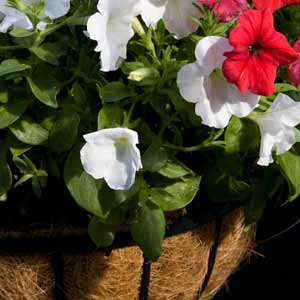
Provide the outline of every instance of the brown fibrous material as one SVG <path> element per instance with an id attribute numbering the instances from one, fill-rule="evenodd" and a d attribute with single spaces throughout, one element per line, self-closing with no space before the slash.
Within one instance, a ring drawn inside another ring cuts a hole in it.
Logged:
<path id="1" fill-rule="evenodd" d="M 67 300 L 138 300 L 141 282 L 143 263 L 143 255 L 141 250 L 135 246 L 115 249 L 109 254 L 101 252 L 74 254 L 63 254 L 63 265 L 64 293 Z M 208 271 L 208 261 L 217 236 L 216 227 L 216 222 L 212 222 L 196 229 L 164 239 L 163 248 L 163 254 L 157 262 L 152 263 L 149 290 L 149 300 L 196 300 Z M 0 300 L 53 300 L 53 294 L 54 278 L 51 261 L 51 254 L 9 254 L 1 253 L 0 258 Z M 244 212 L 240 209 L 232 212 L 223 219 L 215 262 L 207 285 L 201 295 L 201 299 L 206 300 L 212 299 L 216 293 L 224 284 L 230 275 L 250 253 L 254 236 L 253 231 L 244 232 Z M 58 233 L 52 231 L 46 236 L 68 236 L 70 231 Z M 9 232 L 2 232 L 4 236 L 10 236 Z M 39 232 L 37 236 L 44 236 L 43 232 Z M 18 237 L 19 233 L 13 233 L 13 236 Z M 79 235 L 75 231 L 74 235 Z"/>
<path id="2" fill-rule="evenodd" d="M 142 269 L 142 253 L 137 246 L 114 250 L 108 257 L 100 253 L 81 255 L 65 255 L 64 259 L 65 291 L 70 300 L 137 300 L 141 281 Z M 149 300 L 196 300 L 208 270 L 208 262 L 212 247 L 216 239 L 216 226 L 215 221 L 194 230 L 168 238 L 163 243 L 163 254 L 158 261 L 152 264 L 149 291 Z M 211 299 L 224 284 L 231 273 L 235 271 L 239 265 L 247 256 L 252 245 L 253 237 L 253 232 L 244 232 L 244 215 L 242 210 L 236 210 L 225 217 L 223 221 L 215 263 L 207 286 L 200 297 L 205 300 Z"/>
<path id="3" fill-rule="evenodd" d="M 50 259 L 48 255 L 16 254 L 14 255 L 1 253 L 0 258 L 0 300 L 52 300 L 53 296 L 52 294 L 54 282 L 54 277 L 52 272 Z"/>

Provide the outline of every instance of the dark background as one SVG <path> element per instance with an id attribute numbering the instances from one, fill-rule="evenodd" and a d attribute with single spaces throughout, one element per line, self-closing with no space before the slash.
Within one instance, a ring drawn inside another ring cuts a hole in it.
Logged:
<path id="1" fill-rule="evenodd" d="M 227 286 L 218 293 L 214 300 L 257 300 L 262 299 L 269 300 L 278 299 L 287 300 L 291 299 L 295 300 L 300 299 L 300 278 L 299 274 L 300 268 L 300 224 L 296 225 L 285 233 L 266 242 L 262 241 L 280 232 L 296 222 L 300 219 L 300 202 L 298 198 L 294 202 L 280 208 L 267 210 L 257 227 L 257 246 L 254 250 L 262 255 L 252 254 L 248 264 L 242 266 L 240 270 L 233 274 L 229 279 Z"/>

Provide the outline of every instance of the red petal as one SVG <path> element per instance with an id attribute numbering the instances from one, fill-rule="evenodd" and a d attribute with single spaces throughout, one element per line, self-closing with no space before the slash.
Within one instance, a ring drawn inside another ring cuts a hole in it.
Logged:
<path id="1" fill-rule="evenodd" d="M 290 83 L 299 88 L 300 86 L 300 56 L 296 61 L 289 65 L 288 68 L 287 72 Z M 300 39 L 299 39 L 294 43 L 293 48 L 299 53 L 300 51 Z"/>
<path id="2" fill-rule="evenodd" d="M 259 9 L 266 9 L 268 8 L 274 11 L 286 5 L 299 4 L 300 4 L 300 1 L 298 0 L 254 0 L 253 2 L 256 8 Z"/>
<path id="3" fill-rule="evenodd" d="M 298 58 L 295 62 L 289 65 L 288 68 L 287 72 L 290 83 L 298 88 L 300 88 L 300 58 Z"/>
<path id="4" fill-rule="evenodd" d="M 225 53 L 225 56 L 229 57 L 225 61 L 222 68 L 224 76 L 226 77 L 229 82 L 237 85 L 241 92 L 245 92 L 249 89 L 253 93 L 258 95 L 269 96 L 274 93 L 274 84 L 276 76 L 276 66 L 258 55 L 250 55 L 246 52 L 238 53 L 235 52 Z"/>
<path id="5" fill-rule="evenodd" d="M 240 13 L 248 9 L 248 5 L 247 0 L 221 0 L 215 5 L 214 10 L 215 15 L 217 15 L 220 20 L 226 22 L 230 21 L 236 16 Z"/>
<path id="6" fill-rule="evenodd" d="M 250 45 L 254 44 L 258 37 L 261 29 L 262 17 L 262 12 L 258 10 L 249 10 L 240 15 L 237 21 L 237 27 L 233 29 L 230 33 L 229 42 L 234 47 L 236 51 L 245 51 Z"/>

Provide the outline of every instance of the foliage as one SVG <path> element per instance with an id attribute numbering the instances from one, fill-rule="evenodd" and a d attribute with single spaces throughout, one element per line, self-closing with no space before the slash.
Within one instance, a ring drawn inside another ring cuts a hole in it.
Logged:
<path id="1" fill-rule="evenodd" d="M 196 42 L 208 35 L 227 35 L 234 23 L 223 23 L 216 20 L 207 8 L 202 8 L 203 15 L 201 25 L 197 32 L 181 40 L 176 39 L 164 28 L 164 23 L 160 21 L 156 30 L 143 26 L 145 36 L 135 35 L 128 45 L 128 57 L 117 71 L 109 73 L 100 72 L 99 53 L 94 52 L 95 44 L 84 33 L 87 17 L 94 13 L 97 1 L 85 0 L 74 0 L 69 14 L 56 20 L 43 31 L 12 28 L 5 34 L 0 34 L 0 201 L 10 201 L 10 193 L 20 185 L 27 186 L 36 196 L 41 197 L 48 180 L 54 177 L 64 181 L 73 198 L 90 216 L 89 232 L 97 247 L 105 247 L 113 242 L 115 233 L 124 226 L 128 226 L 136 243 L 140 245 L 147 256 L 154 260 L 161 254 L 166 221 L 164 213 L 185 208 L 193 201 L 208 201 L 245 205 L 248 224 L 257 222 L 267 201 L 272 201 L 283 186 L 286 192 L 282 202 L 295 200 L 300 194 L 299 178 L 300 174 L 299 155 L 296 148 L 276 158 L 275 163 L 266 168 L 257 165 L 260 136 L 259 128 L 252 119 L 232 117 L 229 126 L 224 130 L 213 129 L 201 124 L 201 119 L 194 114 L 194 105 L 185 101 L 180 94 L 176 82 L 177 73 L 186 63 L 195 62 L 194 51 Z M 103 179 L 97 180 L 86 173 L 81 165 L 79 151 L 84 142 L 82 135 L 103 128 L 126 127 L 138 131 L 140 140 L 139 148 L 142 155 L 143 169 L 138 174 L 135 184 L 128 191 L 110 190 Z M 298 8 L 289 7 L 275 14 L 281 25 L 288 21 L 289 26 L 277 25 L 293 41 L 300 33 Z M 276 93 L 285 92 L 298 102 L 300 98 L 299 90 L 287 84 L 287 79 L 280 70 L 279 83 L 276 88 Z M 274 100 L 274 96 L 262 97 L 258 110 L 265 111 Z"/>

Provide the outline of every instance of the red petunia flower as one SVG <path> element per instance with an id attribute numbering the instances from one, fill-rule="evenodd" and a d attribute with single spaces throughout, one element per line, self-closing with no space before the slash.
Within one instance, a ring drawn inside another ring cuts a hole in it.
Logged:
<path id="1" fill-rule="evenodd" d="M 298 88 L 300 88 L 300 57 L 298 57 L 298 59 L 294 62 L 288 66 L 288 76 L 290 83 L 297 87 Z M 292 48 L 300 54 L 300 39 L 298 39 L 294 44 Z"/>
<path id="2" fill-rule="evenodd" d="M 199 3 L 208 5 L 209 7 L 214 9 L 213 10 L 214 14 L 218 17 L 218 19 L 224 22 L 228 22 L 230 21 L 236 16 L 240 13 L 248 9 L 248 5 L 247 0 L 198 0 Z"/>
<path id="3" fill-rule="evenodd" d="M 253 2 L 256 8 L 259 9 L 266 9 L 268 8 L 274 11 L 281 8 L 282 7 L 287 5 L 300 4 L 300 0 L 254 0 Z"/>
<path id="4" fill-rule="evenodd" d="M 237 85 L 241 92 L 245 92 L 249 89 L 253 94 L 268 96 L 273 94 L 274 90 L 274 83 L 276 76 L 276 70 L 279 65 L 286 65 L 292 63 L 298 58 L 298 54 L 289 44 L 283 34 L 275 31 L 273 23 L 273 17 L 271 9 L 265 10 L 249 10 L 240 15 L 237 22 L 237 27 L 230 32 L 229 42 L 233 47 L 233 51 L 224 53 L 227 58 L 224 62 L 222 67 L 224 75 L 229 82 Z"/>

